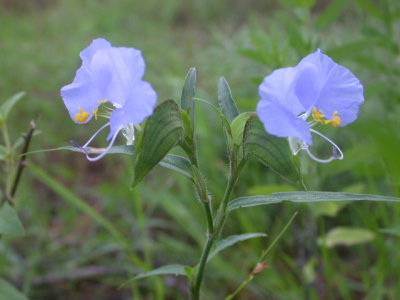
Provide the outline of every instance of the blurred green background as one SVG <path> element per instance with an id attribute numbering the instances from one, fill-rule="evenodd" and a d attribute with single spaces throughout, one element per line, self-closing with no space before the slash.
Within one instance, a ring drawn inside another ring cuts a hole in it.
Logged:
<path id="1" fill-rule="evenodd" d="M 83 144 L 99 126 L 97 122 L 83 127 L 71 121 L 59 95 L 60 88 L 71 82 L 80 63 L 79 54 L 96 37 L 106 38 L 115 46 L 135 47 L 142 50 L 147 66 L 145 77 L 156 90 L 160 101 L 168 98 L 179 99 L 186 71 L 193 66 L 197 69 L 197 96 L 217 103 L 217 83 L 220 76 L 225 76 L 241 111 L 254 111 L 259 98 L 257 90 L 260 80 L 276 68 L 296 64 L 301 58 L 319 48 L 359 77 L 365 88 L 365 100 L 358 121 L 344 128 L 326 128 L 325 133 L 334 139 L 345 152 L 345 160 L 322 165 L 301 156 L 305 181 L 309 190 L 342 191 L 400 196 L 400 2 L 396 0 L 283 0 L 279 1 L 243 0 L 96 1 L 92 0 L 1 0 L 0 7 L 0 102 L 20 91 L 27 93 L 11 113 L 8 126 L 13 141 L 26 131 L 30 120 L 34 119 L 41 134 L 34 137 L 31 150 L 61 147 L 73 140 Z M 206 226 L 201 205 L 197 201 L 190 182 L 169 170 L 155 168 L 137 189 L 130 191 L 132 170 L 130 157 L 109 155 L 95 163 L 88 163 L 83 155 L 70 152 L 51 152 L 32 155 L 17 194 L 17 208 L 27 232 L 23 238 L 4 237 L 0 242 L 0 276 L 11 282 L 32 299 L 183 299 L 188 295 L 186 280 L 174 276 L 146 279 L 119 289 L 120 284 L 141 271 L 172 263 L 196 265 L 205 238 Z M 299 211 L 298 217 L 268 259 L 269 268 L 255 278 L 236 299 L 397 299 L 400 292 L 400 205 L 359 202 L 345 205 L 333 204 L 297 205 L 288 203 L 255 209 L 236 210 L 228 220 L 225 235 L 264 231 L 269 237 L 243 242 L 224 251 L 207 266 L 204 284 L 204 299 L 222 299 L 239 285 L 251 270 L 260 253 L 279 232 L 293 213 Z M 221 122 L 208 108 L 197 105 L 196 122 L 200 161 L 215 201 L 220 201 L 224 189 L 227 161 Z M 264 194 L 295 189 L 267 169 L 254 162 L 247 166 L 235 190 L 235 196 Z M 126 251 L 99 219 L 89 212 L 94 211 L 111 223 L 129 243 L 132 251 Z M 335 236 L 335 228 L 346 227 L 345 236 Z M 324 236 L 334 245 L 323 245 Z M 99 137 L 98 146 L 104 146 L 106 141 Z"/>

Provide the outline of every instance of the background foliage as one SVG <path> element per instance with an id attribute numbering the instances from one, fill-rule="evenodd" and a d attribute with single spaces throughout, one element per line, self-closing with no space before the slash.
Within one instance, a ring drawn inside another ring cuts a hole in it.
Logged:
<path id="1" fill-rule="evenodd" d="M 345 150 L 346 160 L 320 165 L 301 157 L 308 190 L 345 191 L 400 196 L 400 161 L 398 157 L 400 145 L 400 85 L 400 3 L 395 0 L 315 1 L 311 0 L 251 1 L 172 0 L 168 1 L 89 0 L 81 1 L 54 0 L 18 1 L 2 0 L 0 7 L 0 96 L 1 102 L 23 89 L 26 93 L 7 118 L 12 140 L 16 140 L 34 118 L 42 133 L 34 137 L 31 149 L 53 148 L 68 144 L 70 140 L 85 141 L 99 125 L 80 126 L 71 122 L 59 96 L 59 88 L 71 81 L 80 63 L 78 53 L 96 37 L 104 37 L 117 46 L 135 47 L 142 50 L 147 63 L 146 80 L 151 81 L 161 100 L 169 98 L 179 99 L 185 74 L 192 65 L 197 69 L 197 95 L 217 104 L 218 77 L 226 76 L 240 111 L 254 111 L 258 99 L 257 83 L 275 68 L 296 64 L 301 57 L 319 48 L 353 71 L 364 84 L 366 100 L 357 122 L 339 131 L 327 128 L 326 132 Z M 32 155 L 17 194 L 17 209 L 26 231 L 25 237 L 2 237 L 0 244 L 0 276 L 12 283 L 32 299 L 88 299 L 130 299 L 132 294 L 138 299 L 185 299 L 187 292 L 186 282 L 179 277 L 170 276 L 143 280 L 118 290 L 119 285 L 138 272 L 171 263 L 193 264 L 200 253 L 205 233 L 201 206 L 188 179 L 159 167 L 152 171 L 136 189 L 130 190 L 132 174 L 130 156 L 109 155 L 97 163 L 88 163 L 83 155 L 70 152 L 50 152 Z M 221 253 L 207 267 L 204 299 L 221 299 L 236 288 L 245 278 L 262 251 L 283 227 L 294 211 L 300 211 L 293 224 L 268 258 L 269 268 L 255 278 L 237 299 L 395 299 L 400 292 L 398 281 L 400 274 L 400 209 L 398 205 L 358 202 L 347 204 L 319 204 L 307 205 L 288 203 L 273 205 L 261 209 L 249 208 L 232 212 L 225 231 L 225 235 L 264 231 L 269 237 L 243 242 Z M 196 114 L 200 163 L 211 182 L 207 182 L 215 199 L 221 199 L 227 170 L 227 163 L 220 121 L 207 106 L 197 105 Z M 236 196 L 265 194 L 296 189 L 259 164 L 251 163 L 246 167 L 235 191 Z"/>

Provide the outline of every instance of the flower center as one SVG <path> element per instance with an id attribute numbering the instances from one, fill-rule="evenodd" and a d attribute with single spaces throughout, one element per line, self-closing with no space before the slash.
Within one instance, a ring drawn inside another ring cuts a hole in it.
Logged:
<path id="1" fill-rule="evenodd" d="M 82 108 L 79 108 L 79 113 L 75 114 L 75 116 L 74 117 L 77 122 L 82 123 L 86 122 L 87 120 L 91 115 L 92 114 L 86 111 Z M 92 112 L 95 118 L 95 120 L 97 120 L 99 116 L 110 117 L 108 116 L 110 115 L 105 113 L 101 115 L 98 113 L 100 105 L 107 103 L 108 101 L 108 99 L 103 99 L 105 100 L 99 100 L 98 102 L 99 104 Z"/>
<path id="2" fill-rule="evenodd" d="M 323 114 L 321 110 L 317 110 L 317 108 L 315 107 L 313 107 L 312 114 L 311 114 L 315 122 L 317 122 L 326 125 L 330 124 L 334 127 L 336 127 L 342 123 L 342 119 L 338 116 L 339 111 L 334 111 L 331 119 L 326 119 L 325 115 Z"/>

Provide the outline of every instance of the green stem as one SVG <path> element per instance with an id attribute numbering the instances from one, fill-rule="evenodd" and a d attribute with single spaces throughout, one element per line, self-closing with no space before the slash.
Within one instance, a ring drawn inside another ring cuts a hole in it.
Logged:
<path id="1" fill-rule="evenodd" d="M 245 281 L 243 281 L 239 287 L 231 294 L 224 299 L 225 300 L 230 300 L 234 298 L 254 277 L 254 275 L 252 274 L 250 274 Z"/>
<path id="2" fill-rule="evenodd" d="M 218 211 L 215 223 L 215 225 L 217 236 L 219 236 L 221 232 L 224 225 L 227 214 L 226 212 L 228 203 L 233 190 L 234 186 L 236 182 L 236 178 L 231 175 L 229 178 L 228 182 L 223 199 L 219 208 Z"/>
<path id="3" fill-rule="evenodd" d="M 263 251 L 258 261 L 257 265 L 262 264 L 266 265 L 265 264 L 265 259 L 267 255 L 280 239 L 282 236 L 286 231 L 293 221 L 296 216 L 297 216 L 298 212 L 295 212 L 281 231 L 265 251 Z M 225 298 L 224 300 L 230 300 L 232 299 L 239 294 L 239 293 L 246 285 L 252 281 L 255 276 L 256 275 L 264 269 L 264 268 L 260 271 L 255 273 L 256 267 L 251 274 L 244 280 L 236 290 Z"/>
<path id="4" fill-rule="evenodd" d="M 195 282 L 192 290 L 192 294 L 191 299 L 194 300 L 199 300 L 200 298 L 200 289 L 202 282 L 205 266 L 207 262 L 209 254 L 215 240 L 215 236 L 213 235 L 208 235 L 206 244 L 203 250 L 199 264 L 198 272 L 197 273 Z"/>
<path id="5" fill-rule="evenodd" d="M 200 290 L 203 278 L 204 271 L 208 258 L 211 249 L 214 243 L 219 236 L 222 230 L 225 221 L 226 215 L 226 208 L 233 190 L 234 185 L 237 179 L 231 175 L 229 178 L 227 186 L 225 192 L 224 197 L 218 210 L 218 214 L 214 228 L 215 234 L 209 234 L 207 240 L 206 244 L 203 250 L 199 264 L 198 271 L 196 275 L 196 279 L 194 285 L 192 289 L 192 300 L 199 300 L 200 294 Z"/>
<path id="6" fill-rule="evenodd" d="M 203 202 L 204 207 L 207 218 L 208 234 L 212 234 L 214 233 L 214 229 L 213 218 L 211 206 L 210 201 L 206 201 L 208 202 Z"/>
<path id="7" fill-rule="evenodd" d="M 280 239 L 289 227 L 295 218 L 297 216 L 298 212 L 295 212 L 284 227 L 278 235 L 269 246 L 265 251 L 263 251 L 259 261 L 260 262 L 264 261 L 266 257 L 270 251 L 276 244 Z"/>

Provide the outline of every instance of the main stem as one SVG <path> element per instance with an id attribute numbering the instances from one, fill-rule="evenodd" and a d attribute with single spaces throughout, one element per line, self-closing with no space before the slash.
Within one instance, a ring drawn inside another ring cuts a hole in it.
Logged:
<path id="1" fill-rule="evenodd" d="M 192 288 L 192 300 L 200 300 L 200 290 L 203 278 L 205 267 L 212 247 L 214 243 L 218 238 L 222 230 L 226 216 L 226 208 L 233 190 L 234 185 L 236 181 L 235 177 L 230 176 L 228 182 L 225 192 L 224 197 L 219 208 L 214 228 L 214 232 L 209 232 L 207 237 L 207 241 L 203 249 L 196 276 L 196 279 Z"/>
<path id="2" fill-rule="evenodd" d="M 203 250 L 199 264 L 198 272 L 197 273 L 195 282 L 192 288 L 192 300 L 199 300 L 200 298 L 200 289 L 202 282 L 204 272 L 208 257 L 211 249 L 215 240 L 215 236 L 213 233 L 212 235 L 208 235 L 206 244 Z"/>

